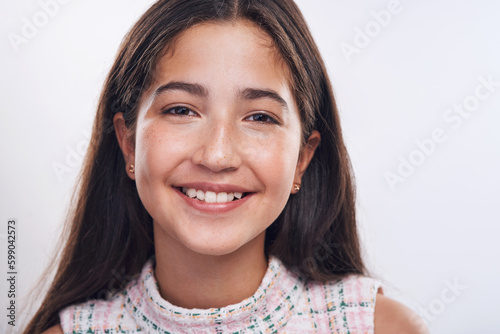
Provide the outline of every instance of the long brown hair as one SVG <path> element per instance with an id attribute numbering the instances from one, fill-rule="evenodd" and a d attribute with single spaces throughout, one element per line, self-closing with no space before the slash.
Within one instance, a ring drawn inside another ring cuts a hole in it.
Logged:
<path id="1" fill-rule="evenodd" d="M 338 114 L 329 78 L 322 59 L 305 21 L 293 0 L 160 0 L 151 7 L 132 28 L 122 43 L 115 62 L 105 82 L 99 102 L 91 139 L 75 195 L 72 213 L 68 216 L 66 241 L 58 259 L 58 268 L 41 306 L 26 328 L 25 333 L 38 333 L 58 323 L 58 311 L 69 305 L 91 299 L 105 298 L 120 289 L 139 272 L 148 258 L 154 255 L 152 220 L 140 201 L 134 181 L 126 176 L 124 159 L 115 136 L 112 119 L 117 112 L 123 112 L 127 128 L 134 130 L 136 121 L 138 100 L 152 81 L 158 60 L 181 32 L 201 22 L 223 22 L 244 19 L 252 21 L 269 34 L 290 71 L 292 90 L 300 111 L 304 141 L 315 128 L 321 135 L 321 142 L 303 178 L 301 191 L 289 199 L 282 213 L 266 232 L 266 252 L 278 257 L 290 268 L 300 273 L 305 279 L 322 281 L 335 280 L 351 273 L 367 274 L 360 252 L 355 215 L 354 191 L 351 166 L 343 141 Z"/>

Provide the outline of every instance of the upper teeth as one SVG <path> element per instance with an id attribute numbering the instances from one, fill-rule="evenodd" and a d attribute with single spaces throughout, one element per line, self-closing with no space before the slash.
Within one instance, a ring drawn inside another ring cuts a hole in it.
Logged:
<path id="1" fill-rule="evenodd" d="M 182 192 L 191 198 L 196 198 L 201 201 L 204 201 L 208 203 L 224 203 L 233 201 L 234 198 L 238 199 L 242 198 L 243 193 L 239 192 L 228 192 L 230 193 L 223 192 L 217 193 L 210 191 L 204 192 L 201 190 L 197 190 L 193 188 L 189 188 L 183 187 Z"/>

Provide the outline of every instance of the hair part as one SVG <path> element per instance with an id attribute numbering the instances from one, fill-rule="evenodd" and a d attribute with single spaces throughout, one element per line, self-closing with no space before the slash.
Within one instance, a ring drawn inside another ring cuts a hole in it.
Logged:
<path id="1" fill-rule="evenodd" d="M 41 306 L 23 333 L 39 333 L 58 323 L 58 312 L 64 307 L 90 299 L 103 299 L 120 290 L 139 273 L 147 259 L 154 255 L 152 219 L 140 201 L 134 181 L 127 177 L 125 163 L 114 132 L 113 118 L 116 113 L 123 112 L 126 127 L 134 133 L 140 99 L 144 92 L 155 79 L 156 64 L 182 32 L 197 24 L 212 22 L 233 22 L 239 20 L 250 20 L 270 36 L 290 75 L 290 86 L 299 110 L 302 127 L 303 146 L 313 129 L 320 132 L 321 142 L 303 177 L 301 191 L 290 197 L 283 211 L 266 232 L 266 252 L 277 257 L 307 280 L 327 281 L 339 279 L 348 274 L 367 274 L 361 257 L 355 217 L 355 195 L 351 164 L 343 141 L 337 109 L 326 69 L 300 10 L 292 0 L 159 0 L 144 14 L 125 37 L 102 90 L 93 127 L 92 136 L 79 179 L 72 211 L 67 220 L 68 237 L 62 249 L 56 274 Z"/>

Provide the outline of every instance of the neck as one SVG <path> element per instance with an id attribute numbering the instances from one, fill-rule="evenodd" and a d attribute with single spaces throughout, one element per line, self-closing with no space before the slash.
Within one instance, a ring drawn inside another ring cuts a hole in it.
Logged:
<path id="1" fill-rule="evenodd" d="M 232 253 L 224 255 L 207 255 L 194 252 L 166 234 L 155 229 L 155 245 L 156 257 L 155 276 L 159 286 L 160 296 L 172 304 L 184 308 L 196 308 L 200 309 L 219 308 L 238 303 L 252 296 L 258 288 L 266 272 L 268 263 L 264 250 L 265 232 L 258 236 Z"/>

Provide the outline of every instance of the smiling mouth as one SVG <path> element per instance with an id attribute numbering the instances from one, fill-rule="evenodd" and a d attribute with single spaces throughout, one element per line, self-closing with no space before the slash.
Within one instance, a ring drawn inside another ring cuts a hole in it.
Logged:
<path id="1" fill-rule="evenodd" d="M 197 190 L 193 188 L 179 187 L 174 187 L 186 196 L 193 199 L 196 199 L 201 202 L 212 203 L 227 203 L 237 201 L 252 193 L 238 192 L 220 192 L 218 193 L 210 191 L 205 192 L 201 190 Z"/>

